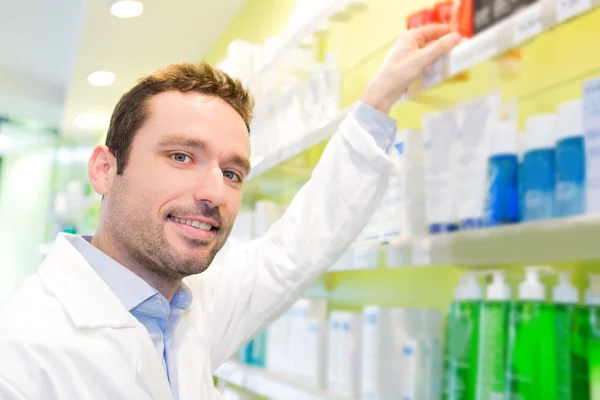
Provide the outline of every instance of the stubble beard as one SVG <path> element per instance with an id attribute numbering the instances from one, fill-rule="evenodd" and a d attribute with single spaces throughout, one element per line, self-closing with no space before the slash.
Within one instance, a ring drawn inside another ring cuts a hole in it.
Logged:
<path id="1" fill-rule="evenodd" d="M 197 251 L 188 256 L 179 254 L 176 248 L 170 244 L 166 236 L 165 225 L 169 222 L 165 219 L 160 221 L 153 220 L 150 210 L 149 203 L 141 197 L 135 205 L 129 200 L 136 198 L 127 194 L 125 179 L 121 178 L 119 184 L 115 184 L 111 191 L 110 202 L 107 206 L 108 215 L 106 222 L 106 229 L 115 245 L 119 246 L 127 259 L 139 268 L 148 270 L 161 277 L 172 280 L 180 280 L 187 276 L 202 273 L 209 267 L 218 252 L 223 246 L 233 226 L 221 226 L 216 238 L 211 245 L 211 242 L 181 237 L 190 249 L 205 249 L 201 252 Z"/>

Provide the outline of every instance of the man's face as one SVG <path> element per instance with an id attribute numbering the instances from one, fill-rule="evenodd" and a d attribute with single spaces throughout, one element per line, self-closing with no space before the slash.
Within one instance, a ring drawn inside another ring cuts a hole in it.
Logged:
<path id="1" fill-rule="evenodd" d="M 185 93 L 170 91 L 153 96 L 148 103 L 148 117 L 134 137 L 128 162 L 122 175 L 112 175 L 106 197 L 106 229 L 131 260 L 173 278 L 179 278 L 204 271 L 224 244 L 230 232 L 240 206 L 242 181 L 248 175 L 250 146 L 247 128 L 241 116 L 222 99 L 197 93 Z"/>

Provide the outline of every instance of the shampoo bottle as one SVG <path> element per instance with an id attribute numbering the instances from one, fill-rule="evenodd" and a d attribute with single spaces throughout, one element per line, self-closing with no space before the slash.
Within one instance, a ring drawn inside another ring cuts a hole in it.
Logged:
<path id="1" fill-rule="evenodd" d="M 476 366 L 478 347 L 478 336 L 480 303 L 482 298 L 482 290 L 475 273 L 468 273 L 461 277 L 461 281 L 455 292 L 455 298 L 450 304 L 447 317 L 446 335 L 444 357 L 444 374 L 442 400 L 470 400 L 475 398 L 476 376 Z"/>
<path id="2" fill-rule="evenodd" d="M 492 271 L 493 277 L 492 283 L 488 285 L 486 301 L 482 303 L 480 314 L 479 339 L 479 348 L 477 366 L 477 383 L 476 398 L 480 400 L 501 399 L 506 398 L 506 352 L 508 341 L 508 324 L 511 295 L 511 290 L 505 279 L 504 272 L 499 270 Z"/>
<path id="3" fill-rule="evenodd" d="M 562 104 L 557 110 L 558 122 L 556 153 L 556 216 L 561 217 L 579 215 L 585 213 L 585 153 L 582 108 L 582 100 L 572 100 Z"/>
<path id="4" fill-rule="evenodd" d="M 546 290 L 539 277 L 541 271 L 548 271 L 549 267 L 527 267 L 525 280 L 520 284 L 518 300 L 512 304 L 510 312 L 509 330 L 507 388 L 509 400 L 556 400 L 556 358 L 554 332 L 554 315 L 552 307 L 545 302 L 546 296 Z"/>
<path id="5" fill-rule="evenodd" d="M 553 290 L 553 303 L 555 316 L 556 336 L 556 341 L 555 345 L 556 351 L 557 375 L 557 393 L 558 399 L 563 400 L 579 399 L 581 397 L 571 397 L 574 392 L 572 386 L 573 380 L 572 375 L 575 371 L 577 362 L 576 358 L 572 357 L 572 337 L 574 333 L 574 319 L 577 312 L 578 294 L 577 289 L 572 285 L 569 272 L 564 271 L 559 273 L 559 283 Z"/>
<path id="6" fill-rule="evenodd" d="M 488 192 L 486 204 L 485 223 L 486 226 L 495 226 L 505 224 L 517 223 L 519 218 L 518 189 L 518 177 L 519 161 L 517 149 L 517 127 L 515 121 L 508 121 L 497 124 L 492 136 L 491 154 L 488 163 Z"/>
<path id="7" fill-rule="evenodd" d="M 544 114 L 531 117 L 527 120 L 526 125 L 525 150 L 522 170 L 523 175 L 524 221 L 534 221 L 554 218 L 555 176 L 555 130 L 556 118 L 554 114 Z"/>

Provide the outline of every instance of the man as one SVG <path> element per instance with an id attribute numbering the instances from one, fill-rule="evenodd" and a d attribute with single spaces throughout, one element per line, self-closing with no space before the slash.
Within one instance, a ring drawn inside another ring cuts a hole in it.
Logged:
<path id="1" fill-rule="evenodd" d="M 242 184 L 249 171 L 249 130 L 253 100 L 239 82 L 206 65 L 177 64 L 145 78 L 121 98 L 112 117 L 106 144 L 95 148 L 89 162 L 89 179 L 95 191 L 103 196 L 99 228 L 92 238 L 59 234 L 54 247 L 35 275 L 27 280 L 0 310 L 0 400 L 75 399 L 220 399 L 212 383 L 212 372 L 247 340 L 306 290 L 355 238 L 371 216 L 386 187 L 391 164 L 386 151 L 395 133 L 395 122 L 386 115 L 411 82 L 460 40 L 444 26 L 430 26 L 402 34 L 356 107 L 331 140 L 308 183 L 299 192 L 285 214 L 264 237 L 228 252 L 219 265 L 208 266 L 225 242 L 240 207 Z"/>

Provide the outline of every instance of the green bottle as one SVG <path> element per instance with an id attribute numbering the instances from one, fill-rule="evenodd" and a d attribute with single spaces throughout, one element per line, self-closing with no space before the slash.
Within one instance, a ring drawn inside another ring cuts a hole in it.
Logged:
<path id="1" fill-rule="evenodd" d="M 545 288 L 539 278 L 539 272 L 551 270 L 547 267 L 527 267 L 526 272 L 526 280 L 520 284 L 518 300 L 511 305 L 509 325 L 508 363 L 507 382 L 508 400 L 556 400 L 556 376 L 557 372 L 555 344 L 555 322 L 553 306 L 545 303 L 546 293 Z"/>
<path id="2" fill-rule="evenodd" d="M 477 365 L 477 377 L 476 400 L 506 399 L 506 350 L 508 342 L 508 329 L 509 309 L 511 297 L 511 290 L 505 279 L 504 271 L 494 270 L 492 283 L 487 286 L 486 301 L 482 303 L 480 314 L 479 337 L 479 345 Z"/>
<path id="3" fill-rule="evenodd" d="M 585 302 L 585 312 L 583 315 L 587 318 L 588 322 L 587 326 L 588 330 L 586 338 L 588 374 L 589 384 L 588 383 L 589 393 L 589 398 L 593 400 L 600 400 L 600 275 L 590 274 L 590 288 L 586 291 Z"/>
<path id="4" fill-rule="evenodd" d="M 446 326 L 444 360 L 444 374 L 442 400 L 475 400 L 476 376 L 476 367 L 478 344 L 479 313 L 482 296 L 482 290 L 477 280 L 475 273 L 469 273 L 461 276 L 461 282 L 455 292 L 455 298 L 449 307 Z"/>
<path id="5" fill-rule="evenodd" d="M 570 277 L 570 272 L 559 272 L 559 283 L 553 290 L 553 304 L 555 316 L 555 340 L 557 373 L 556 388 L 556 395 L 559 400 L 583 400 L 577 393 L 579 384 L 575 378 L 577 374 L 576 369 L 581 367 L 578 363 L 578 359 L 575 355 L 573 347 L 576 341 L 574 333 L 574 326 L 576 317 L 580 309 L 576 304 L 579 302 L 577 289 L 572 285 Z"/>

